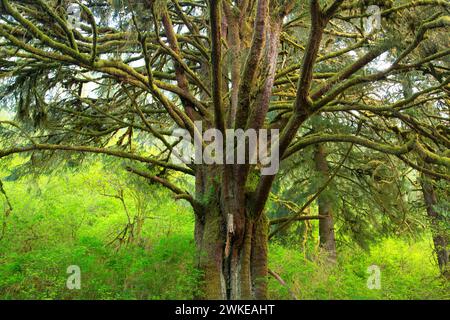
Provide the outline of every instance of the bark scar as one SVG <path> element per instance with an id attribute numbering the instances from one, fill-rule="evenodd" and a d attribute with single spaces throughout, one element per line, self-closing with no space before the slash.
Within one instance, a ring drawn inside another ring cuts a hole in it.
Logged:
<path id="1" fill-rule="evenodd" d="M 228 258 L 230 253 L 231 242 L 231 238 L 234 233 L 235 229 L 234 228 L 234 223 L 233 214 L 228 214 L 227 217 L 227 234 L 225 250 L 225 258 Z"/>

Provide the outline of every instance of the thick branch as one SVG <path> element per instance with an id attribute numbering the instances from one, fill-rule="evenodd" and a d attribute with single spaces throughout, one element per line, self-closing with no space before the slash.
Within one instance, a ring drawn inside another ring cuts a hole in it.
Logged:
<path id="1" fill-rule="evenodd" d="M 193 171 L 191 169 L 146 157 L 141 156 L 123 151 L 102 148 L 86 146 L 74 146 L 51 144 L 36 144 L 21 147 L 17 147 L 0 151 L 0 158 L 2 158 L 13 154 L 22 153 L 33 151 L 43 150 L 64 151 L 69 151 L 87 153 L 104 154 L 120 158 L 128 159 L 151 164 L 173 170 L 178 171 L 191 175 L 193 175 Z"/>

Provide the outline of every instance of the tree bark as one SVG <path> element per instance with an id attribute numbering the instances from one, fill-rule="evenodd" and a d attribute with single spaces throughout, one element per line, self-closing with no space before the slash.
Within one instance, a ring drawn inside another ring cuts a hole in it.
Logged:
<path id="1" fill-rule="evenodd" d="M 319 220 L 319 235 L 320 247 L 323 248 L 329 261 L 334 263 L 337 259 L 333 216 L 332 203 L 328 197 L 322 193 L 318 198 L 318 204 L 319 216 L 324 217 Z M 316 170 L 320 173 L 322 180 L 326 181 L 329 177 L 329 167 L 326 159 L 327 155 L 325 148 L 322 144 L 317 144 L 315 155 L 314 157 Z"/>
<path id="2" fill-rule="evenodd" d="M 202 273 L 201 294 L 196 298 L 205 299 L 233 300 L 250 299 L 267 299 L 267 282 L 268 268 L 267 264 L 268 220 L 264 213 L 257 218 L 252 215 L 249 197 L 237 197 L 229 203 L 224 203 L 221 179 L 218 178 L 222 167 L 210 168 L 202 167 L 201 173 L 197 175 L 197 195 L 201 206 L 196 210 L 195 233 L 195 238 L 197 250 L 197 266 Z M 239 220 L 233 222 L 235 230 L 230 234 L 228 215 L 225 213 L 230 206 L 235 209 L 234 217 Z M 230 184 L 231 188 L 242 188 L 235 184 Z M 245 195 L 245 189 L 240 192 Z M 242 211 L 240 215 L 237 211 Z"/>
<path id="3" fill-rule="evenodd" d="M 444 219 L 435 208 L 435 206 L 438 202 L 436 192 L 429 178 L 423 175 L 421 181 L 423 195 L 428 217 L 430 222 L 433 240 L 435 251 L 439 267 L 442 274 L 448 280 L 450 279 L 449 258 L 449 249 L 448 251 L 449 239 L 448 231 L 442 224 Z"/>

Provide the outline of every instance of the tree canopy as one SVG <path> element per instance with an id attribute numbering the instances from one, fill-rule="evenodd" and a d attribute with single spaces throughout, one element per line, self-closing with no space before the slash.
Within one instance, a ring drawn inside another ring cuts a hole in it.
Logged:
<path id="1" fill-rule="evenodd" d="M 259 164 L 214 165 L 173 163 L 170 158 L 179 141 L 170 136 L 175 128 L 185 128 L 193 136 L 196 130 L 195 121 L 201 121 L 204 128 L 227 129 L 279 129 L 280 173 L 309 177 L 302 160 L 312 147 L 327 146 L 330 168 L 324 169 L 315 190 L 317 197 L 335 177 L 342 190 L 366 190 L 351 181 L 357 174 L 383 180 L 390 176 L 398 183 L 408 170 L 448 186 L 450 159 L 449 151 L 450 55 L 448 36 L 450 29 L 450 2 L 443 0 L 404 1 L 355 1 L 229 0 L 191 1 L 137 0 L 23 1 L 1 0 L 0 65 L 2 109 L 14 116 L 1 122 L 1 158 L 18 153 L 30 153 L 32 163 L 46 163 L 62 154 L 73 159 L 91 153 L 126 159 L 125 169 L 171 190 L 177 198 L 186 200 L 192 205 L 198 224 L 196 242 L 209 254 L 198 263 L 206 270 L 208 298 L 265 298 L 265 287 L 255 282 L 256 277 L 267 275 L 267 265 L 249 257 L 264 255 L 268 234 L 265 224 L 266 206 L 272 191 L 286 184 L 295 189 L 297 184 L 282 180 L 285 175 L 259 175 Z M 195 190 L 187 190 L 174 180 L 181 175 L 195 176 Z M 299 204 L 286 225 L 298 218 L 312 201 L 310 191 L 306 200 Z M 220 221 L 214 228 L 208 217 L 217 215 Z M 344 196 L 343 207 L 350 200 Z M 243 244 L 252 241 L 251 249 Z M 219 277 L 213 271 L 219 266 Z"/>

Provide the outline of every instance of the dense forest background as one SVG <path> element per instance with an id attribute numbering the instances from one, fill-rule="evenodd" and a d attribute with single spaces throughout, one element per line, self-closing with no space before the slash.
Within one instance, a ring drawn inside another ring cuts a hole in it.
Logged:
<path id="1" fill-rule="evenodd" d="M 449 281 L 450 201 L 449 195 L 450 139 L 450 1 L 361 0 L 190 0 L 0 0 L 0 299 L 450 299 Z M 178 130 L 198 139 L 194 143 L 209 159 L 185 150 Z M 238 142 L 230 157 L 222 155 L 225 142 Z M 269 158 L 261 157 L 263 132 L 269 132 L 264 143 L 271 150 Z M 254 133 L 255 140 L 224 134 L 228 131 Z M 265 173 L 268 158 L 281 164 L 273 173 Z"/>
<path id="2" fill-rule="evenodd" d="M 23 165 L 24 159 L 16 159 L 1 170 L 2 177 L 13 211 L 9 217 L 3 217 L 2 222 L 8 222 L 3 230 L 0 251 L 0 299 L 192 299 L 201 284 L 201 277 L 194 263 L 195 248 L 193 234 L 194 220 L 189 206 L 173 199 L 170 193 L 156 185 L 145 185 L 117 174 L 119 164 L 107 160 L 90 162 L 46 175 L 28 175 L 21 178 L 14 169 Z M 284 280 L 285 286 L 273 277 L 269 277 L 269 299 L 450 299 L 448 283 L 441 278 L 431 235 L 424 220 L 424 226 L 417 232 L 381 236 L 362 247 L 343 233 L 337 231 L 338 262 L 329 266 L 318 245 L 318 222 L 313 220 L 306 228 L 300 222 L 287 231 L 286 235 L 272 240 L 269 248 L 269 268 Z M 79 265 L 81 272 L 81 290 L 69 290 L 66 285 L 68 277 L 67 268 L 72 265 Z M 376 264 L 381 270 L 380 289 L 371 289 L 366 285 L 372 273 L 367 268 Z M 112 197 L 122 194 L 126 207 L 119 199 Z M 418 216 L 425 217 L 423 206 L 418 212 Z"/>

